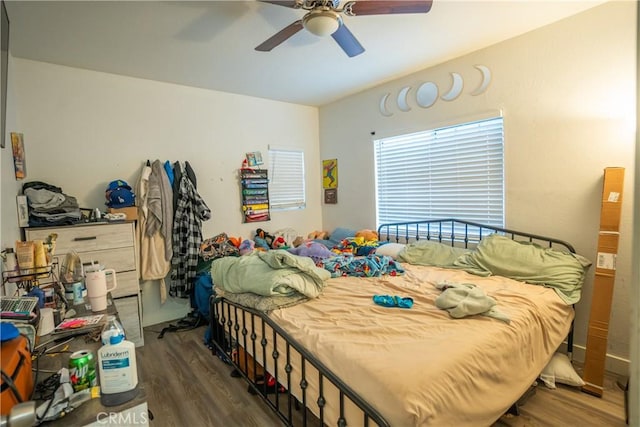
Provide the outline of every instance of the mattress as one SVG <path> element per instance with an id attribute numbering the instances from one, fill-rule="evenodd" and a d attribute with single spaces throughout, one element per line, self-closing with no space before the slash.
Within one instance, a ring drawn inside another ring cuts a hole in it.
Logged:
<path id="1" fill-rule="evenodd" d="M 458 270 L 403 264 L 405 275 L 370 278 L 345 277 L 329 279 L 322 295 L 305 303 L 271 312 L 268 316 L 382 414 L 391 426 L 447 425 L 464 426 L 491 425 L 530 387 L 569 332 L 574 314 L 572 307 L 565 304 L 552 289 L 496 276 L 480 277 Z M 437 308 L 434 301 L 442 293 L 434 285 L 442 282 L 474 284 L 497 301 L 496 309 L 511 321 L 507 322 L 491 317 L 478 315 L 457 319 L 451 318 L 448 312 Z M 273 344 L 268 331 L 264 335 L 268 338 L 267 351 L 248 346 L 248 351 L 283 383 L 285 377 L 283 357 L 276 363 L 269 357 Z M 373 295 L 394 295 L 413 298 L 414 304 L 410 309 L 383 307 L 372 302 Z M 300 399 L 300 359 L 291 356 L 292 377 L 285 385 Z M 338 395 L 334 388 L 322 387 L 328 401 L 325 411 L 328 424 L 334 424 L 340 414 L 329 395 Z M 317 374 L 306 365 L 309 396 L 318 391 Z M 362 425 L 362 415 L 353 415 L 348 408 L 345 417 L 348 425 Z M 290 351 L 281 340 L 275 343 L 281 356 Z M 308 408 L 317 414 L 317 406 L 312 401 Z"/>

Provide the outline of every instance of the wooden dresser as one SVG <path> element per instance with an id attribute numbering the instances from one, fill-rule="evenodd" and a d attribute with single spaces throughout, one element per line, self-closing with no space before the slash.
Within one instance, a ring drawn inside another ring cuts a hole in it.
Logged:
<path id="1" fill-rule="evenodd" d="M 141 347 L 144 343 L 142 329 L 142 309 L 138 276 L 138 252 L 136 242 L 135 222 L 118 222 L 114 223 L 94 223 L 70 226 L 25 228 L 25 240 L 46 240 L 51 233 L 57 233 L 56 247 L 54 255 L 61 264 L 66 254 L 73 250 L 77 252 L 83 264 L 94 262 L 115 270 L 117 278 L 117 288 L 111 292 L 117 310 L 128 340 Z"/>

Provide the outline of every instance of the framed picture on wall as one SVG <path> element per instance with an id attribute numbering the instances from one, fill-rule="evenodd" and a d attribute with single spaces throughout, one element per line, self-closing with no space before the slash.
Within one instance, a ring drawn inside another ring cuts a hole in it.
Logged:
<path id="1" fill-rule="evenodd" d="M 19 133 L 11 133 L 11 138 L 14 164 L 15 176 L 16 180 L 21 180 L 26 178 L 25 149 L 24 149 L 23 134 Z"/>
<path id="2" fill-rule="evenodd" d="M 327 160 L 323 160 L 323 189 L 334 189 L 338 187 L 338 180 L 337 159 L 331 159 Z"/>
<path id="3" fill-rule="evenodd" d="M 335 188 L 331 189 L 325 189 L 324 192 L 324 198 L 325 204 L 337 204 L 337 190 L 338 189 Z"/>

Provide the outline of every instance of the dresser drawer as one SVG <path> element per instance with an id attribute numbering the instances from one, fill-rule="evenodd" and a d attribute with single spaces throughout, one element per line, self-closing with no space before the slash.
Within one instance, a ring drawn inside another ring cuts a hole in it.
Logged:
<path id="1" fill-rule="evenodd" d="M 84 252 L 78 253 L 82 263 L 85 267 L 85 268 L 93 263 L 101 265 L 105 268 L 112 268 L 117 272 L 136 270 L 136 259 L 135 248 L 132 246 L 119 248 L 98 251 Z M 61 252 L 56 252 L 60 263 L 64 258 L 64 254 Z"/>
<path id="2" fill-rule="evenodd" d="M 72 250 L 79 252 L 85 252 L 123 247 L 134 245 L 133 236 L 133 223 L 118 223 L 116 224 L 92 225 L 49 228 L 40 228 L 26 229 L 25 234 L 27 240 L 46 240 L 51 233 L 57 233 L 55 255 L 64 254 Z"/>
<path id="3" fill-rule="evenodd" d="M 117 288 L 110 292 L 113 298 L 118 298 L 126 296 L 138 295 L 139 291 L 139 284 L 137 271 L 129 271 L 127 272 L 116 273 Z M 111 283 L 111 275 L 108 273 L 107 278 L 108 287 L 112 286 Z"/>

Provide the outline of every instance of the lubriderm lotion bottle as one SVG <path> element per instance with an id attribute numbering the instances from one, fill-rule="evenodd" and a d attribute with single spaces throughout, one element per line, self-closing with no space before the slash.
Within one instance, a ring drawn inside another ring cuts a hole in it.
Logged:
<path id="1" fill-rule="evenodd" d="M 102 404 L 106 406 L 116 406 L 133 399 L 138 393 L 138 383 L 135 346 L 133 342 L 125 340 L 122 334 L 109 336 L 109 343 L 102 346 L 98 351 L 99 378 Z"/>

